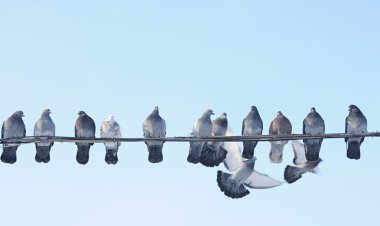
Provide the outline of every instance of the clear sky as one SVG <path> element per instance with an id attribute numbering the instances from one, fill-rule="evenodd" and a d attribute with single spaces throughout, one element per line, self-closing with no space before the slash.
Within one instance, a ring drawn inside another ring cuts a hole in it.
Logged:
<path id="1" fill-rule="evenodd" d="M 162 116 L 167 121 L 167 136 L 187 136 L 191 131 L 193 123 L 206 108 L 212 108 L 217 115 L 227 111 L 230 126 L 239 135 L 242 121 L 252 105 L 256 105 L 264 122 L 265 135 L 277 111 L 281 110 L 292 122 L 294 133 L 302 133 L 302 122 L 313 105 L 326 121 L 326 132 L 344 132 L 344 123 L 349 104 L 356 104 L 367 117 L 369 131 L 380 130 L 378 86 L 380 82 L 380 26 L 379 1 L 362 0 L 275 1 L 22 1 L 0 1 L 0 82 L 1 102 L 0 119 L 4 120 L 17 110 L 24 110 L 27 135 L 32 135 L 34 125 L 44 107 L 50 108 L 57 128 L 56 135 L 73 136 L 78 110 L 85 110 L 96 121 L 98 137 L 101 122 L 112 112 L 121 125 L 123 137 L 142 137 L 142 121 L 158 105 Z M 83 167 L 75 161 L 76 145 L 57 143 L 53 146 L 50 164 L 38 164 L 34 161 L 35 145 L 19 146 L 17 163 L 13 165 L 0 164 L 0 219 L 2 225 L 56 226 L 109 225 L 246 225 L 291 225 L 295 226 L 346 225 L 378 225 L 380 138 L 366 138 L 362 146 L 362 157 L 359 161 L 347 160 L 344 139 L 324 140 L 321 153 L 320 175 L 308 174 L 294 184 L 266 190 L 251 190 L 251 195 L 239 200 L 232 200 L 219 191 L 216 181 L 216 171 L 225 167 L 211 168 L 186 163 L 189 143 L 164 143 L 164 161 L 160 164 L 150 164 L 147 160 L 148 154 L 144 143 L 123 143 L 119 151 L 119 164 L 110 167 L 104 161 L 105 150 L 102 144 L 93 145 L 89 163 Z M 258 143 L 256 169 L 282 181 L 284 167 L 292 162 L 293 154 L 289 144 L 285 147 L 283 164 L 277 165 L 268 163 L 269 143 Z"/>

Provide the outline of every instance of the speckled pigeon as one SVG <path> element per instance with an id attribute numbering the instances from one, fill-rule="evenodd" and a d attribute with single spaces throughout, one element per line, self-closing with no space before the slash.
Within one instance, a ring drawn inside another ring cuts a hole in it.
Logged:
<path id="1" fill-rule="evenodd" d="M 95 138 L 95 134 L 96 128 L 94 120 L 83 111 L 79 111 L 78 114 L 79 116 L 76 121 L 75 126 L 75 137 L 82 138 Z M 93 144 L 94 143 L 76 143 L 77 147 L 77 152 L 76 159 L 79 164 L 86 164 L 89 160 L 89 153 L 90 149 Z"/>
<path id="2" fill-rule="evenodd" d="M 355 134 L 366 133 L 367 131 L 367 120 L 366 118 L 358 107 L 354 105 L 350 105 L 349 108 L 349 113 L 347 117 L 346 118 L 345 129 L 345 133 L 351 134 Z M 353 159 L 357 160 L 360 159 L 360 154 L 361 156 L 360 149 L 361 144 L 364 140 L 364 137 L 352 137 L 350 138 L 345 138 L 346 143 L 347 147 L 347 156 L 349 159 Z"/>
<path id="3" fill-rule="evenodd" d="M 203 137 L 211 136 L 212 132 L 212 122 L 210 116 L 214 114 L 212 110 L 211 109 L 207 109 L 202 115 L 200 118 L 195 121 L 191 135 L 198 138 Z M 199 163 L 203 145 L 204 145 L 205 141 L 192 141 L 191 143 L 190 141 L 190 146 L 189 153 L 187 159 L 188 162 L 196 164 Z"/>
<path id="4" fill-rule="evenodd" d="M 4 138 L 16 138 L 21 137 L 19 138 L 25 137 L 26 133 L 25 125 L 22 119 L 24 115 L 22 111 L 16 111 L 15 113 L 11 115 L 8 119 L 3 122 L 2 129 L 1 137 Z M 1 161 L 5 163 L 13 164 L 17 161 L 17 157 L 16 152 L 19 145 L 15 144 L 3 144 L 3 152 L 1 156 Z"/>
<path id="5" fill-rule="evenodd" d="M 320 135 L 325 133 L 325 124 L 323 119 L 313 106 L 309 113 L 306 117 L 303 122 L 303 134 L 312 135 Z M 323 139 L 304 139 L 303 142 L 305 143 L 306 149 L 306 157 L 308 161 L 316 161 L 319 159 L 319 155 Z"/>
<path id="6" fill-rule="evenodd" d="M 281 111 L 277 111 L 277 117 L 271 122 L 269 130 L 269 135 L 284 135 L 291 134 L 292 130 L 292 126 L 289 120 L 283 115 Z M 282 162 L 282 158 L 284 146 L 289 142 L 284 140 L 280 140 L 278 141 L 270 141 L 271 144 L 271 148 L 270 152 L 269 157 L 272 163 L 280 163 Z"/>
<path id="7" fill-rule="evenodd" d="M 211 167 L 217 166 L 226 159 L 227 152 L 222 146 L 223 142 L 219 141 L 215 141 L 211 142 L 206 142 L 203 146 L 200 159 L 200 164 L 201 162 L 204 166 Z M 226 113 L 222 113 L 219 117 L 214 120 L 213 121 L 212 136 L 225 136 L 226 131 L 228 126 L 227 114 Z"/>
<path id="8" fill-rule="evenodd" d="M 164 138 L 166 135 L 166 123 L 164 119 L 159 115 L 159 109 L 158 107 L 154 107 L 153 111 L 145 120 L 143 124 L 143 129 L 144 137 L 147 138 Z M 162 152 L 164 141 L 148 141 L 144 142 L 146 143 L 148 150 L 149 154 L 148 158 L 149 162 L 154 163 L 158 163 L 163 161 L 163 152 Z"/>
<path id="9" fill-rule="evenodd" d="M 120 138 L 122 137 L 120 128 L 119 123 L 115 121 L 114 116 L 112 113 L 102 124 L 100 130 L 100 134 L 101 138 Z M 121 142 L 106 142 L 104 143 L 106 150 L 106 154 L 105 159 L 106 163 L 111 164 L 116 164 L 118 161 L 118 157 L 117 155 L 118 149 L 121 144 Z"/>
<path id="10" fill-rule="evenodd" d="M 263 130 L 263 123 L 259 113 L 256 107 L 257 106 L 252 106 L 250 111 L 243 121 L 242 126 L 242 135 L 245 136 L 261 135 Z M 258 142 L 259 141 L 243 141 L 243 152 L 242 154 L 243 158 L 249 159 L 253 158 L 254 154 L 254 150 Z"/>
<path id="11" fill-rule="evenodd" d="M 301 178 L 303 174 L 308 172 L 317 173 L 317 167 L 322 160 L 319 157 L 317 160 L 313 161 L 307 161 L 306 156 L 305 145 L 296 140 L 292 141 L 292 145 L 294 153 L 295 158 L 294 156 L 293 163 L 297 166 L 293 166 L 287 165 L 284 172 L 284 178 L 287 183 L 293 183 Z"/>
<path id="12" fill-rule="evenodd" d="M 34 136 L 55 136 L 55 125 L 50 116 L 51 112 L 50 109 L 44 109 L 42 113 L 40 118 L 37 121 L 34 127 Z M 36 151 L 35 160 L 40 163 L 42 162 L 46 163 L 50 161 L 50 152 L 51 148 L 54 144 L 54 142 L 43 142 L 39 143 L 35 143 Z"/>
<path id="13" fill-rule="evenodd" d="M 245 186 L 254 189 L 261 189 L 272 188 L 283 184 L 283 182 L 274 179 L 265 174 L 263 174 L 255 170 L 254 171 L 255 165 L 256 157 L 247 160 L 243 160 L 240 148 L 237 142 L 224 142 L 223 146 L 228 153 L 224 161 L 224 164 L 230 173 L 225 173 L 219 170 L 217 173 L 217 182 L 220 189 L 225 195 L 231 198 L 242 198 L 250 193 Z M 232 136 L 232 132 L 229 128 L 225 136 Z"/>

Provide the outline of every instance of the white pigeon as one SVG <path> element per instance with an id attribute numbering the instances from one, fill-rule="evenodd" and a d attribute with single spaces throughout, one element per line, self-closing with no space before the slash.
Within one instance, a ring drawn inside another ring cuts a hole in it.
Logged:
<path id="1" fill-rule="evenodd" d="M 251 193 L 244 187 L 246 186 L 250 188 L 257 189 L 264 189 L 276 187 L 283 184 L 283 182 L 274 179 L 265 174 L 263 174 L 255 170 L 254 169 L 256 159 L 254 156 L 252 159 L 244 160 L 241 155 L 241 150 L 237 142 L 224 142 L 223 145 L 224 149 L 227 150 L 227 155 L 224 163 L 228 171 L 232 173 L 225 173 L 219 170 L 217 173 L 217 179 L 218 185 L 222 192 L 227 196 L 231 198 L 241 198 Z M 232 132 L 229 128 L 226 133 L 226 136 L 232 136 Z"/>
<path id="2" fill-rule="evenodd" d="M 296 181 L 302 177 L 302 174 L 309 172 L 316 173 L 318 172 L 317 168 L 318 164 L 322 161 L 320 158 L 315 161 L 307 161 L 306 156 L 305 148 L 304 144 L 298 141 L 294 140 L 293 139 L 292 144 L 292 145 L 295 157 L 294 156 L 293 163 L 297 166 L 293 166 L 287 165 L 284 172 L 284 178 L 287 183 L 292 183 Z"/>
<path id="3" fill-rule="evenodd" d="M 114 116 L 113 114 L 110 114 L 108 118 L 102 123 L 100 130 L 100 134 L 101 138 L 122 138 L 121 131 L 119 124 L 115 121 Z M 117 155 L 118 149 L 121 144 L 121 142 L 106 142 L 104 143 L 106 150 L 106 154 L 105 159 L 106 163 L 111 164 L 116 164 L 118 161 L 118 157 Z"/>

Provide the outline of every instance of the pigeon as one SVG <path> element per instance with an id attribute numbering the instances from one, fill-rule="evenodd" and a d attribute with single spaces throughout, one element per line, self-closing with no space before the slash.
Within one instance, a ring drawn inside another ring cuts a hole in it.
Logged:
<path id="1" fill-rule="evenodd" d="M 3 122 L 2 129 L 1 137 L 4 139 L 5 138 L 21 138 L 25 137 L 26 133 L 25 125 L 22 119 L 24 115 L 22 111 L 16 111 L 15 113 L 11 115 L 8 119 Z M 15 144 L 9 144 L 3 143 L 3 152 L 1 156 L 1 161 L 5 163 L 13 164 L 17 161 L 17 157 L 16 152 L 19 145 Z"/>
<path id="2" fill-rule="evenodd" d="M 350 105 L 349 108 L 349 113 L 347 117 L 346 116 L 345 127 L 345 133 L 351 134 L 355 134 L 366 133 L 367 131 L 367 120 L 366 118 L 358 107 L 354 105 Z M 360 159 L 360 146 L 363 141 L 364 141 L 364 137 L 351 137 L 349 138 L 345 138 L 345 140 L 347 147 L 347 156 L 349 159 L 353 159 L 357 160 Z"/>
<path id="3" fill-rule="evenodd" d="M 76 121 L 75 128 L 75 137 L 80 138 L 95 138 L 95 133 L 96 129 L 94 120 L 83 111 L 79 111 L 78 114 L 79 116 Z M 85 165 L 89 160 L 89 153 L 90 149 L 93 144 L 94 143 L 76 143 L 77 147 L 77 152 L 76 159 L 79 164 L 81 164 Z"/>
<path id="4" fill-rule="evenodd" d="M 257 106 L 252 106 L 250 111 L 243 121 L 242 128 L 242 135 L 245 136 L 261 135 L 263 130 L 263 123 L 259 113 L 256 107 Z M 243 152 L 242 154 L 243 158 L 249 159 L 253 158 L 254 154 L 254 150 L 258 142 L 259 141 L 243 141 Z"/>
<path id="5" fill-rule="evenodd" d="M 44 109 L 42 113 L 40 118 L 37 121 L 34 127 L 34 136 L 55 136 L 55 125 L 50 116 L 51 112 L 50 109 Z M 51 148 L 54 144 L 54 142 L 43 142 L 39 143 L 35 143 L 36 150 L 35 161 L 40 163 L 42 162 L 47 164 L 50 160 L 50 152 Z"/>
<path id="6" fill-rule="evenodd" d="M 305 145 L 301 143 L 298 141 L 292 141 L 292 145 L 295 156 L 293 160 L 293 163 L 297 166 L 293 166 L 287 165 L 284 172 L 284 178 L 287 183 L 293 183 L 301 178 L 303 174 L 308 172 L 317 173 L 317 167 L 322 160 L 320 158 L 314 161 L 308 161 L 306 157 Z"/>
<path id="7" fill-rule="evenodd" d="M 271 122 L 269 130 L 269 135 L 284 135 L 291 134 L 292 130 L 292 126 L 289 120 L 283 115 L 281 111 L 277 111 L 277 117 Z M 280 163 L 282 162 L 282 158 L 284 146 L 289 142 L 285 140 L 280 140 L 278 141 L 270 141 L 271 144 L 271 148 L 269 157 L 272 163 Z"/>
<path id="8" fill-rule="evenodd" d="M 225 167 L 232 173 L 226 173 L 221 171 L 217 171 L 217 182 L 220 189 L 226 196 L 234 199 L 237 198 L 241 198 L 251 193 L 245 188 L 248 187 L 254 189 L 264 189 L 271 188 L 279 186 L 284 183 L 272 178 L 265 174 L 259 172 L 254 169 L 255 167 L 256 156 L 251 159 L 243 160 L 241 154 L 241 150 L 237 142 L 224 142 L 223 146 L 228 153 L 224 162 Z M 228 136 L 232 136 L 232 133 L 230 129 L 228 129 L 226 135 Z"/>
<path id="9" fill-rule="evenodd" d="M 194 124 L 193 129 L 191 135 L 198 138 L 203 137 L 211 136 L 212 130 L 212 122 L 210 116 L 214 114 L 212 110 L 211 109 L 207 109 L 202 115 Z M 200 158 L 203 145 L 204 145 L 205 141 L 191 141 L 190 144 L 189 154 L 187 158 L 187 161 L 191 163 L 196 164 L 200 162 Z"/>
<path id="10" fill-rule="evenodd" d="M 143 129 L 144 137 L 147 138 L 164 138 L 166 135 L 166 124 L 165 120 L 160 117 L 159 113 L 159 109 L 156 105 L 156 107 L 154 107 L 153 111 L 145 120 L 143 124 Z M 148 158 L 149 162 L 154 163 L 158 163 L 163 161 L 163 154 L 162 152 L 164 141 L 148 141 L 144 142 L 146 143 L 148 150 L 149 154 Z"/>
<path id="11" fill-rule="evenodd" d="M 101 138 L 121 138 L 121 132 L 119 124 L 115 121 L 114 116 L 112 113 L 102 124 L 100 130 L 100 134 Z M 105 160 L 107 164 L 116 164 L 118 161 L 118 157 L 117 155 L 118 149 L 121 144 L 121 142 L 105 142 L 104 144 L 106 149 L 106 153 Z"/>
<path id="12" fill-rule="evenodd" d="M 323 118 L 319 114 L 314 107 L 312 107 L 309 114 L 306 117 L 303 122 L 303 134 L 311 135 L 315 136 L 316 135 L 320 135 L 325 133 L 325 126 Z M 306 157 L 308 161 L 316 161 L 319 159 L 319 155 L 323 139 L 304 139 L 303 142 L 305 143 L 306 147 Z"/>
<path id="13" fill-rule="evenodd" d="M 217 166 L 226 158 L 227 152 L 222 146 L 223 142 L 219 141 L 215 141 L 211 142 L 207 142 L 203 145 L 200 159 L 200 163 L 204 165 L 204 166 L 211 167 Z M 213 120 L 212 136 L 225 136 L 226 131 L 228 126 L 227 114 L 222 112 L 221 116 Z"/>

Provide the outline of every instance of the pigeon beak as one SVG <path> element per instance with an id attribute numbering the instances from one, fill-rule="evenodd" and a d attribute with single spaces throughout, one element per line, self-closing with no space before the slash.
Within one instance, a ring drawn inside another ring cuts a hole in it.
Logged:
<path id="1" fill-rule="evenodd" d="M 24 113 L 23 115 L 22 113 L 22 117 L 25 117 Z"/>
<path id="2" fill-rule="evenodd" d="M 214 111 L 213 113 L 212 111 L 211 115 L 215 115 Z"/>

